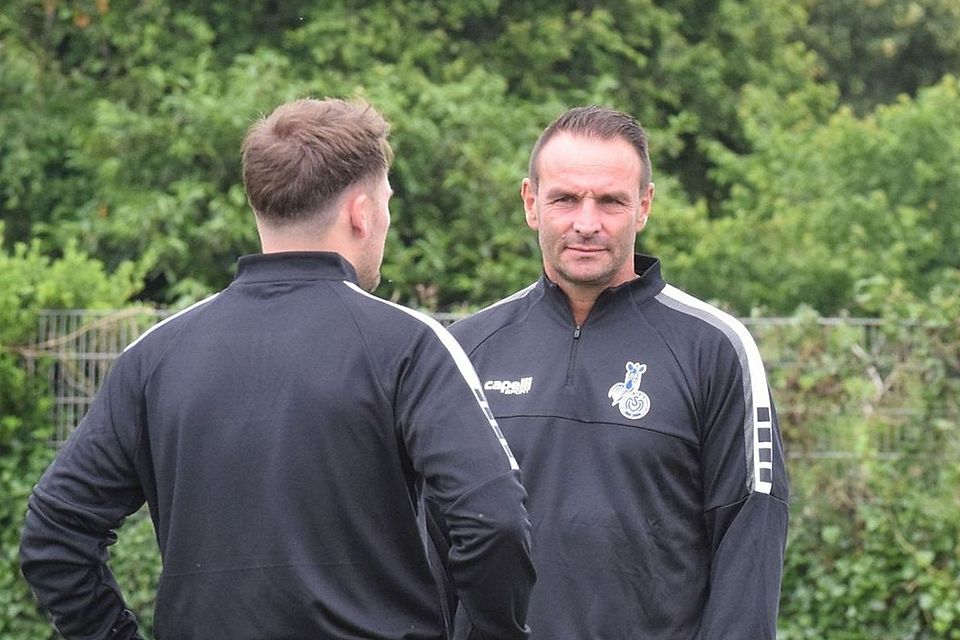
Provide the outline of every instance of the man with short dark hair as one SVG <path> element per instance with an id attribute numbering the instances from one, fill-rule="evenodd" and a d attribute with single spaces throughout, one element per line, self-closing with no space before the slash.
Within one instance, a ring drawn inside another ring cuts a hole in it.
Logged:
<path id="1" fill-rule="evenodd" d="M 264 252 L 240 258 L 231 286 L 155 326 L 127 348 L 115 364 L 91 408 L 32 494 L 21 543 L 22 571 L 65 638 L 139 638 L 137 626 L 107 565 L 107 550 L 124 518 L 148 503 L 164 563 L 156 601 L 155 636 L 164 639 L 438 639 L 447 637 L 448 623 L 426 551 L 421 512 L 424 483 L 439 504 L 454 541 L 446 559 L 455 589 L 480 638 L 526 638 L 525 610 L 534 575 L 529 554 L 529 527 L 517 465 L 488 408 L 474 370 L 453 338 L 432 319 L 367 294 L 377 284 L 390 213 L 388 124 L 370 106 L 334 100 L 301 100 L 283 106 L 252 126 L 243 145 L 244 181 Z"/>
<path id="2" fill-rule="evenodd" d="M 774 639 L 788 515 L 788 487 L 777 420 L 758 349 L 741 322 L 663 282 L 658 259 L 634 253 L 635 237 L 647 222 L 654 196 L 646 134 L 636 120 L 626 114 L 598 107 L 580 107 L 563 114 L 543 132 L 531 155 L 529 173 L 521 188 L 527 224 L 538 233 L 544 272 L 539 281 L 450 328 L 466 350 L 484 383 L 491 407 L 522 468 L 532 523 L 537 584 L 530 602 L 531 639 L 752 640 Z"/>

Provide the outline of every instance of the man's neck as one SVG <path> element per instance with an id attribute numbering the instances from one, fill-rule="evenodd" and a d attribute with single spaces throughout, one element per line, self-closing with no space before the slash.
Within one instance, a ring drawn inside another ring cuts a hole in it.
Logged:
<path id="1" fill-rule="evenodd" d="M 342 230 L 335 228 L 325 228 L 321 231 L 311 227 L 310 223 L 288 225 L 283 227 L 258 226 L 261 243 L 262 253 L 294 252 L 314 252 L 321 251 L 328 252 L 347 253 L 348 242 L 344 240 Z"/>
<path id="2" fill-rule="evenodd" d="M 635 275 L 631 278 L 617 283 L 592 287 L 584 285 L 575 285 L 559 280 L 554 282 L 566 296 L 577 326 L 582 326 L 585 322 L 597 300 L 603 292 L 610 288 L 618 286 L 639 277 Z"/>
<path id="3" fill-rule="evenodd" d="M 597 290 L 581 288 L 573 288 L 568 285 L 557 283 L 566 296 L 574 318 L 575 323 L 578 327 L 584 324 L 597 299 L 602 291 L 602 289 Z"/>

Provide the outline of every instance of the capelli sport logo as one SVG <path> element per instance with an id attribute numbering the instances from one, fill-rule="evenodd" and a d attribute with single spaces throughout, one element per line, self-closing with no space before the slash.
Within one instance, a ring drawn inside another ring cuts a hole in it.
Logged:
<path id="1" fill-rule="evenodd" d="M 483 387 L 484 391 L 496 391 L 506 395 L 520 395 L 528 393 L 532 388 L 533 377 L 523 377 L 518 380 L 489 380 L 484 383 Z"/>

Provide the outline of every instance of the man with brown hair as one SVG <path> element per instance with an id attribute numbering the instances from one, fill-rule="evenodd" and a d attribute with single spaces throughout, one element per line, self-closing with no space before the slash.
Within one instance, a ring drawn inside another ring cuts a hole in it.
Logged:
<path id="1" fill-rule="evenodd" d="M 755 640 L 774 639 L 788 514 L 788 488 L 778 424 L 759 351 L 746 329 L 735 318 L 665 283 L 657 258 L 634 253 L 635 239 L 648 221 L 654 196 L 646 134 L 631 115 L 599 107 L 578 107 L 562 115 L 544 131 L 533 150 L 521 191 L 527 225 L 538 233 L 544 273 L 536 283 L 451 327 L 481 376 L 492 409 L 521 466 L 529 498 L 538 581 L 530 602 L 529 622 L 533 639 Z"/>
<path id="2" fill-rule="evenodd" d="M 231 286 L 153 327 L 124 350 L 88 413 L 32 493 L 21 544 L 22 571 L 65 638 L 138 638 L 137 626 L 108 567 L 106 549 L 125 518 L 148 503 L 164 564 L 156 601 L 155 636 L 164 639 L 324 638 L 441 639 L 449 628 L 426 552 L 420 517 L 424 483 L 438 502 L 454 541 L 447 559 L 455 589 L 480 638 L 525 638 L 525 606 L 534 577 L 529 554 L 529 527 L 517 465 L 488 409 L 477 376 L 453 338 L 432 319 L 367 294 L 377 283 L 389 221 L 388 125 L 370 106 L 334 100 L 301 100 L 282 106 L 252 127 L 243 145 L 244 183 L 262 241 L 263 253 L 241 257 Z"/>

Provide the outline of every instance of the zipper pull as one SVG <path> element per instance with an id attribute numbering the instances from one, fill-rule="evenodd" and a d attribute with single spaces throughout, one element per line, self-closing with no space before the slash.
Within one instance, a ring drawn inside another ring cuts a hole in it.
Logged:
<path id="1" fill-rule="evenodd" d="M 580 325 L 576 325 L 574 334 L 573 338 L 576 339 L 574 340 L 579 339 L 581 332 L 581 327 Z"/>

